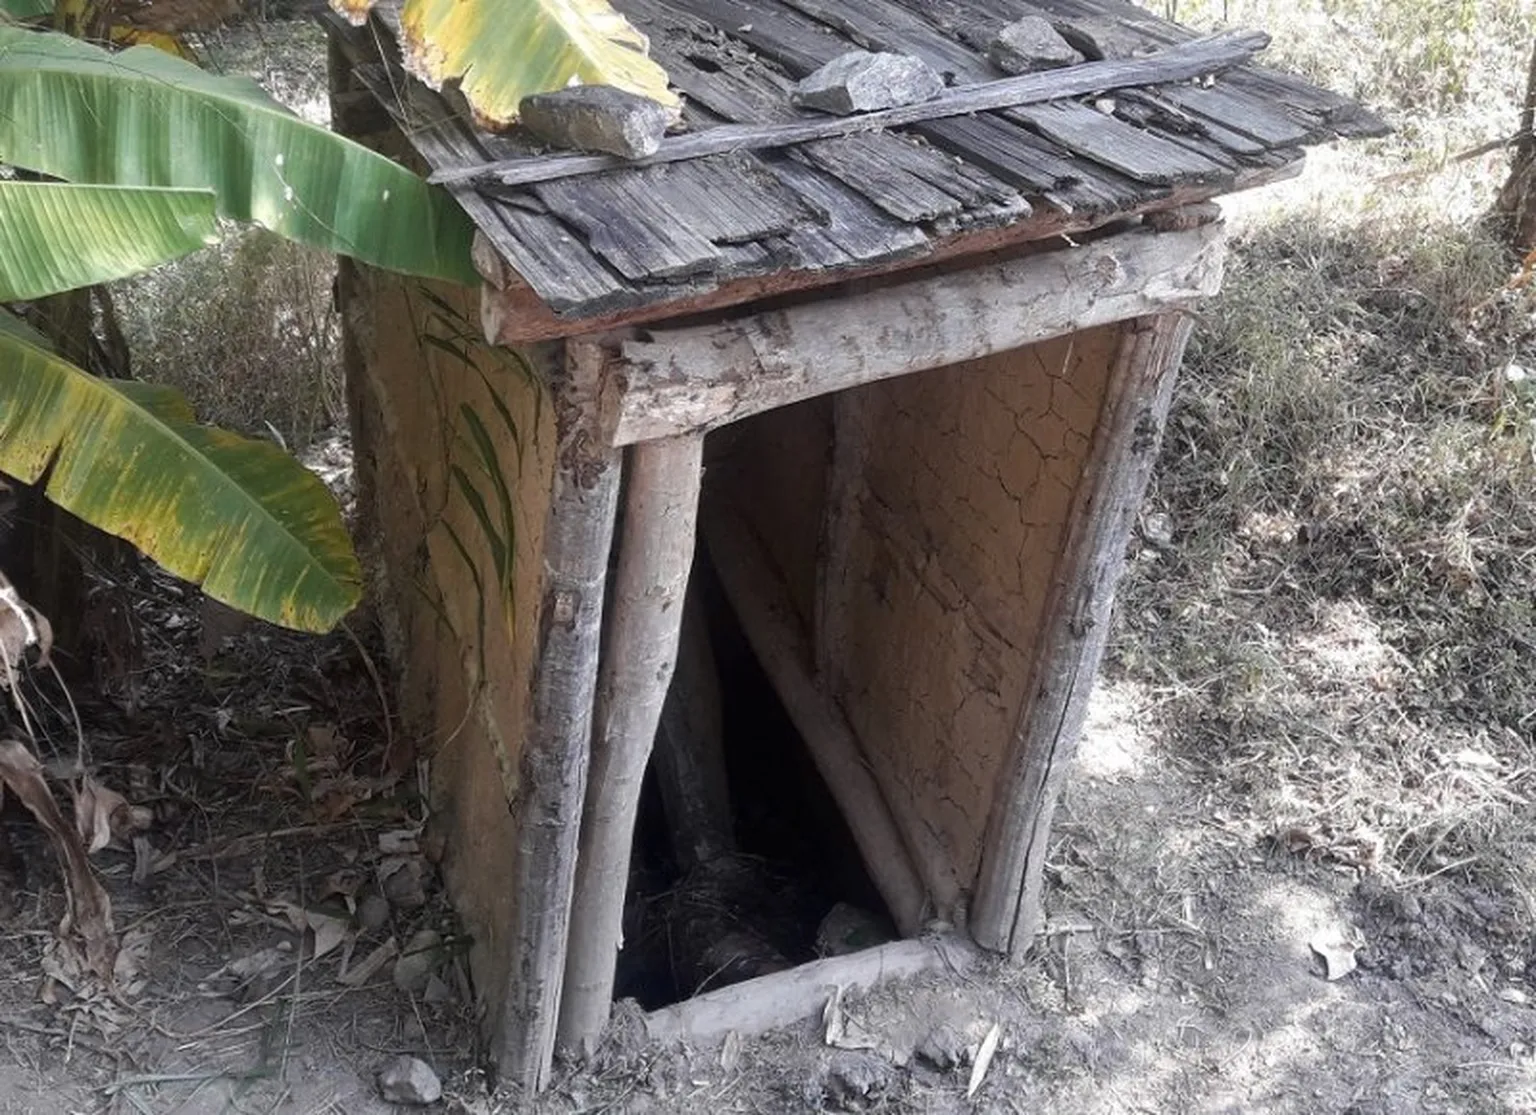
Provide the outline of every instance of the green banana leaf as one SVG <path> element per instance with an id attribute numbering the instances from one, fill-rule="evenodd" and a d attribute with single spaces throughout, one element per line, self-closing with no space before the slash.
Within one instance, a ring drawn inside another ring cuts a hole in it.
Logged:
<path id="1" fill-rule="evenodd" d="M 214 194 L 206 190 L 100 186 L 0 180 L 0 302 L 39 298 L 88 285 L 125 278 L 197 250 L 218 239 Z"/>
<path id="2" fill-rule="evenodd" d="M 19 22 L 28 22 L 52 15 L 54 5 L 52 0 L 0 0 L 0 18 L 6 17 Z"/>
<path id="3" fill-rule="evenodd" d="M 290 239 L 396 271 L 466 283 L 478 282 L 469 254 L 473 225 L 448 195 L 388 159 L 287 111 L 248 79 L 208 74 L 182 59 L 145 45 L 116 53 L 61 35 L 0 24 L 0 161 L 75 183 L 213 189 L 221 217 L 254 221 Z"/>
<path id="4" fill-rule="evenodd" d="M 648 40 L 605 0 L 406 0 L 400 15 L 406 66 L 434 88 L 455 79 L 478 120 L 496 129 L 516 121 L 520 102 L 526 96 L 579 84 L 610 84 L 676 107 L 665 70 L 647 56 Z M 359 26 L 378 0 L 330 0 L 333 7 Z"/>
<path id="5" fill-rule="evenodd" d="M 0 470 L 29 483 L 46 476 L 47 498 L 103 530 L 128 540 L 169 571 L 201 586 L 210 596 L 261 619 L 306 631 L 328 631 L 353 608 L 361 594 L 361 574 L 336 502 L 320 480 L 275 445 L 196 423 L 188 403 L 175 390 L 159 385 L 99 379 L 71 365 L 38 343 L 42 338 L 11 315 L 0 310 Z"/>
<path id="6" fill-rule="evenodd" d="M 0 0 L 0 18 L 6 18 L 20 22 L 28 22 L 52 15 L 54 7 L 53 0 Z"/>

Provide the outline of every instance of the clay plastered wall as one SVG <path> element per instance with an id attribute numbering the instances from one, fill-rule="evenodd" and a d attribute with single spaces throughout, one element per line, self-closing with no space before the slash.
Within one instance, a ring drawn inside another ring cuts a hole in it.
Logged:
<path id="1" fill-rule="evenodd" d="M 349 377 L 368 547 L 401 683 L 402 720 L 416 736 L 417 754 L 431 756 L 433 823 L 443 825 L 448 850 L 443 866 L 450 892 L 475 941 L 470 956 L 478 988 L 495 994 L 507 986 L 508 973 L 498 969 L 510 952 L 501 936 L 513 921 L 511 880 L 518 764 L 536 633 L 542 536 L 553 461 L 551 412 L 526 362 L 553 360 L 557 349 L 515 354 L 490 350 L 478 342 L 478 292 L 449 288 L 425 285 L 372 272 L 350 272 L 343 287 L 349 333 Z M 500 1004 L 491 1002 L 489 1017 L 499 1017 Z"/>
<path id="2" fill-rule="evenodd" d="M 930 880 L 949 872 L 948 884 L 934 887 L 943 903 L 973 885 L 999 767 L 1018 720 L 1034 658 L 1035 641 L 1074 495 L 1096 426 L 1121 332 L 1113 326 L 968 364 L 863 387 L 839 400 L 832 502 L 843 510 L 831 523 L 818 654 L 826 680 L 843 705 L 895 814 Z"/>
<path id="3" fill-rule="evenodd" d="M 808 633 L 813 628 L 820 542 L 831 437 L 832 397 L 824 396 L 774 410 L 725 427 L 710 435 L 706 450 L 706 479 L 711 501 L 728 503 L 751 526 L 783 580 Z"/>

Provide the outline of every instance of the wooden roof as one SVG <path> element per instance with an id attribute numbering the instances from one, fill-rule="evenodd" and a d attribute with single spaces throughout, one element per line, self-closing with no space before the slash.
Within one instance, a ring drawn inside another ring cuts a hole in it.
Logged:
<path id="1" fill-rule="evenodd" d="M 653 53 L 684 97 L 687 134 L 644 163 L 540 151 L 515 133 L 495 137 L 476 130 L 450 101 L 403 76 L 379 51 L 382 29 L 334 28 L 358 74 L 399 120 L 418 153 L 452 189 L 494 249 L 552 313 L 572 324 L 668 303 L 695 304 L 711 292 L 736 285 L 756 294 L 837 281 L 844 277 L 1100 225 L 1119 216 L 1183 204 L 1284 177 L 1298 167 L 1305 144 L 1384 131 L 1384 125 L 1354 103 L 1290 76 L 1247 63 L 1211 78 L 1156 83 L 1153 67 L 1194 33 L 1119 0 L 615 0 L 615 5 L 650 37 Z M 784 143 L 788 124 L 829 118 L 790 106 L 794 81 L 850 49 L 888 50 L 919 56 L 947 77 L 954 100 L 1006 77 L 985 56 L 986 45 L 1005 23 L 1032 14 L 1045 15 L 1090 62 L 1030 77 L 1033 102 L 961 115 L 942 101 L 900 110 L 902 126 Z M 712 147 L 737 149 L 689 157 Z"/>

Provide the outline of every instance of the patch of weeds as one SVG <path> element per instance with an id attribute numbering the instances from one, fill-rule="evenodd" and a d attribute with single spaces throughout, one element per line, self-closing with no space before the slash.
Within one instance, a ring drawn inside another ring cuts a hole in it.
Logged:
<path id="1" fill-rule="evenodd" d="M 1531 757 L 1536 738 L 1536 402 L 1520 369 L 1536 367 L 1536 297 L 1507 289 L 1508 259 L 1477 225 L 1439 219 L 1416 203 L 1379 201 L 1347 219 L 1309 209 L 1257 224 L 1239 237 L 1225 293 L 1212 306 L 1190 349 L 1148 509 L 1172 527 L 1172 540 L 1139 544 L 1125 582 L 1114 662 L 1132 678 L 1160 687 L 1177 757 L 1235 800 L 1255 838 L 1293 828 L 1347 848 L 1360 865 L 1410 882 L 1440 876 L 1478 880 L 1520 896 L 1536 895 L 1530 804 L 1536 793 Z"/>
<path id="2" fill-rule="evenodd" d="M 113 288 L 136 377 L 173 384 L 186 394 L 201 419 L 260 436 L 279 436 L 290 449 L 301 450 L 332 427 L 345 424 L 346 414 L 339 355 L 340 323 L 333 306 L 334 260 L 330 255 L 298 247 L 258 228 L 228 226 L 219 245 Z M 323 124 L 328 120 L 324 31 L 311 23 L 249 21 L 200 36 L 194 44 L 209 70 L 253 76 L 275 98 L 306 119 Z"/>
<path id="3" fill-rule="evenodd" d="M 232 230 L 220 245 L 115 287 L 114 294 L 138 378 L 169 383 L 184 391 L 201 419 L 257 435 L 270 436 L 274 430 L 291 450 L 303 449 L 332 426 L 345 424 L 346 414 L 339 356 L 340 324 L 332 302 L 333 258 L 292 245 L 261 229 Z"/>

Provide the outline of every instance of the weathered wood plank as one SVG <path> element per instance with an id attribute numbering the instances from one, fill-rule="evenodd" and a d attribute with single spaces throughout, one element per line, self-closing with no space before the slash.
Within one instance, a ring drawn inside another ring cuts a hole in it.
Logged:
<path id="1" fill-rule="evenodd" d="M 812 674 L 812 651 L 789 595 L 745 521 L 730 509 L 711 504 L 701 518 L 709 554 L 747 639 L 842 813 L 869 874 L 901 933 L 911 936 L 921 928 L 929 900 L 918 872 L 865 758 L 839 707 L 819 688 Z"/>
<path id="2" fill-rule="evenodd" d="M 713 25 L 728 37 L 749 47 L 757 54 L 780 64 L 793 78 L 801 77 L 849 49 L 847 40 L 829 29 L 769 0 L 659 0 L 663 7 L 687 13 Z"/>
<path id="3" fill-rule="evenodd" d="M 560 155 L 486 163 L 436 172 L 431 179 L 442 184 L 490 177 L 512 186 L 627 167 L 642 166 L 740 150 L 760 150 L 993 110 L 1059 100 L 1115 88 L 1180 81 L 1239 65 L 1269 45 L 1269 36 L 1256 32 L 1237 32 L 1206 37 L 1150 57 L 1092 63 L 954 88 L 932 101 L 844 117 L 808 118 L 798 122 L 755 125 L 726 125 L 701 133 L 667 137 L 656 154 L 642 160 L 628 161 L 605 155 Z"/>
<path id="4" fill-rule="evenodd" d="M 694 233 L 716 244 L 734 244 L 788 232 L 816 218 L 806 204 L 771 173 L 758 158 L 748 155 L 724 155 L 643 170 L 636 174 L 642 188 L 666 199 L 668 207 L 682 216 Z"/>
<path id="5" fill-rule="evenodd" d="M 921 224 L 961 213 L 968 209 L 1002 204 L 1021 217 L 1030 209 L 1018 191 L 916 141 L 888 133 L 877 136 L 861 135 L 806 144 L 794 150 L 795 156 L 829 173 L 860 192 L 885 211 L 902 220 Z"/>
<path id="6" fill-rule="evenodd" d="M 1143 89 L 1118 91 L 1115 95 L 1119 112 L 1131 119 L 1177 134 L 1193 134 L 1207 137 L 1234 155 L 1249 157 L 1261 155 L 1269 148 L 1251 137 L 1207 118 L 1190 113 L 1163 97 L 1161 87 L 1149 87 Z"/>
<path id="7" fill-rule="evenodd" d="M 644 178 L 621 172 L 604 175 L 540 183 L 533 190 L 543 203 L 584 233 L 589 247 L 630 280 L 672 279 L 713 271 L 719 257 L 710 241 L 693 230 L 689 214 L 679 213 Z"/>
<path id="8" fill-rule="evenodd" d="M 1264 102 L 1219 83 L 1208 88 L 1195 85 L 1173 85 L 1157 90 L 1161 97 L 1199 118 L 1210 120 L 1225 128 L 1253 138 L 1268 148 L 1299 145 L 1325 138 L 1326 130 L 1317 126 L 1306 126 L 1290 115 Z"/>
<path id="9" fill-rule="evenodd" d="M 617 567 L 612 584 L 608 628 L 598 682 L 596 726 L 584 808 L 559 1023 L 559 1046 L 579 1057 L 590 1056 L 609 1018 L 641 788 L 677 657 L 684 595 L 694 554 L 694 532 L 700 488 L 703 436 L 696 435 L 644 443 L 629 449 Z"/>
<path id="10" fill-rule="evenodd" d="M 716 990 L 645 1015 L 646 1032 L 653 1041 L 709 1048 L 730 1034 L 755 1035 L 820 1016 L 833 992 L 864 992 L 891 981 L 910 978 L 929 972 L 965 973 L 978 959 L 975 948 L 958 936 L 935 936 L 895 942 L 843 956 L 828 958 Z"/>
<path id="11" fill-rule="evenodd" d="M 878 210 L 861 196 L 848 191 L 840 182 L 792 159 L 773 159 L 766 164 L 771 172 L 794 191 L 805 203 L 823 215 L 819 224 L 800 226 L 784 238 L 791 250 L 801 255 L 804 265 L 825 268 L 841 267 L 853 262 L 894 257 L 923 252 L 929 242 L 921 230 Z"/>
<path id="12" fill-rule="evenodd" d="M 1140 184 L 1112 170 L 1084 164 L 1048 140 L 1033 135 L 1020 126 L 990 113 L 919 125 L 918 130 L 937 145 L 953 151 L 998 176 L 1040 196 L 1066 213 L 1107 213 L 1123 211 L 1159 194 L 1163 188 Z"/>
<path id="13" fill-rule="evenodd" d="M 785 4 L 846 35 L 864 49 L 908 54 L 922 59 L 938 72 L 960 82 L 980 82 L 996 78 L 1000 72 L 985 57 L 950 37 L 942 34 L 927 21 L 904 6 L 891 0 L 782 0 Z"/>
<path id="14" fill-rule="evenodd" d="M 1003 774 L 997 784 L 969 926 L 973 939 L 986 948 L 1022 956 L 1042 923 L 1041 885 L 1051 819 L 1069 770 L 1108 633 L 1115 589 L 1124 565 L 1126 544 L 1156 456 L 1179 364 L 1193 322 L 1183 314 L 1162 314 L 1138 321 L 1127 333 L 1088 465 L 1077 491 L 1068 542 L 1059 561 L 1034 679 Z"/>
<path id="15" fill-rule="evenodd" d="M 617 402 L 616 445 L 710 428 L 801 399 L 923 369 L 959 363 L 1078 329 L 1156 312 L 1202 299 L 1219 288 L 1223 255 L 1222 229 L 1214 225 L 1178 233 L 1133 231 L 1074 248 L 1028 256 L 959 273 L 708 326 L 654 333 L 650 340 L 625 342 L 622 347 L 623 389 Z"/>
<path id="16" fill-rule="evenodd" d="M 1138 181 L 1158 185 L 1170 185 L 1184 180 L 1219 181 L 1229 176 L 1230 169 L 1195 152 L 1107 114 L 1071 101 L 1062 101 L 1008 112 L 1007 116 L 1033 126 L 1049 139 L 1067 149 Z"/>
<path id="17" fill-rule="evenodd" d="M 1029 218 L 993 228 L 969 228 L 951 235 L 936 228 L 926 247 L 891 260 L 845 265 L 836 272 L 796 269 L 800 264 L 787 244 L 770 240 L 753 245 L 732 245 L 722 248 L 723 256 L 742 248 L 766 246 L 775 262 L 773 268 L 722 280 L 710 288 L 651 290 L 635 306 L 556 315 L 528 286 L 502 268 L 496 268 L 482 293 L 482 316 L 487 336 L 499 337 L 500 343 L 518 344 L 604 331 L 736 306 L 762 299 L 854 282 L 890 282 L 904 273 L 950 268 L 957 258 L 1018 249 L 1021 245 L 1081 234 L 1104 225 L 1107 215 L 1101 209 L 1059 207 L 1053 200 L 1051 205 L 1038 207 Z M 1226 188 L 1211 185 L 1187 184 L 1172 188 L 1142 186 L 1141 194 L 1112 212 L 1126 220 L 1194 204 L 1219 196 Z M 1281 181 L 1300 172 L 1302 151 L 1284 150 L 1271 153 L 1277 164 L 1239 169 L 1232 189 L 1241 190 Z"/>

